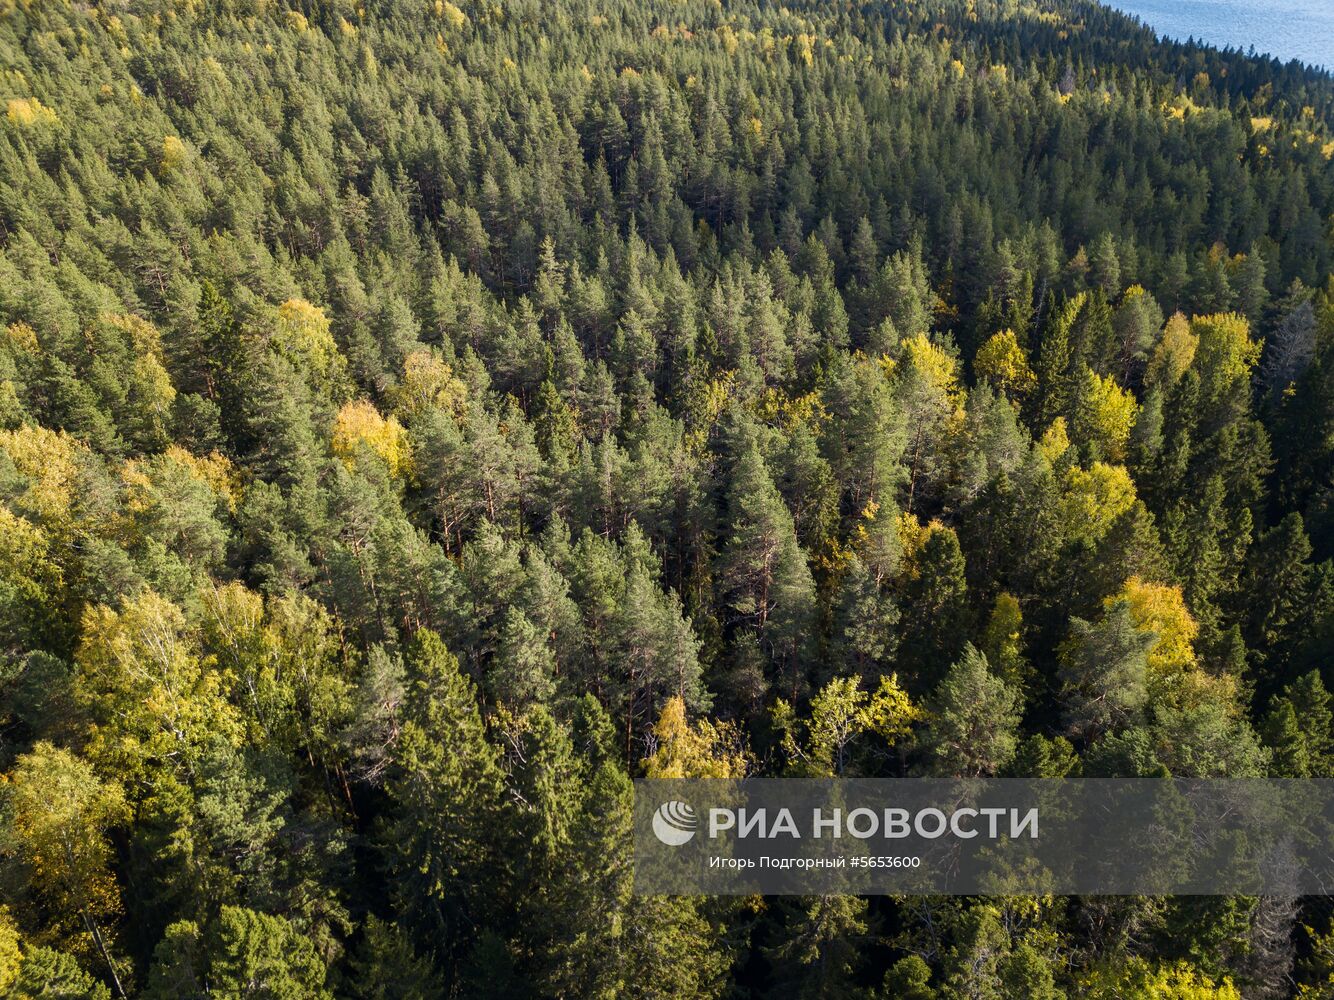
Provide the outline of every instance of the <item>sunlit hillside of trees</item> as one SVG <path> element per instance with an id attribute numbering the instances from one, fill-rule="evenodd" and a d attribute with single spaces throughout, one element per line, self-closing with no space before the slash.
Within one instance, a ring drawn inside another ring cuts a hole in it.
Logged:
<path id="1" fill-rule="evenodd" d="M 1334 79 L 1315 70 L 1155 40 L 1148 28 L 1082 0 L 0 0 L 0 997 L 280 1000 L 456 998 L 827 998 L 855 1000 L 1315 1000 L 1334 997 L 1334 905 L 1300 898 L 633 897 L 631 780 L 648 776 L 1334 776 Z"/>

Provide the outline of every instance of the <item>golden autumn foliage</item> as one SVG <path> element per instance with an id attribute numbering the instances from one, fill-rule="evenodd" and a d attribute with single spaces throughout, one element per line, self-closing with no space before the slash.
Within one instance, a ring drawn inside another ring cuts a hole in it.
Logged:
<path id="1" fill-rule="evenodd" d="M 1329 374 L 1334 367 L 1334 83 L 1240 53 L 1193 49 L 1189 66 L 1141 26 L 1073 0 L 898 0 L 886 6 L 696 2 L 516 5 L 489 0 L 76 2 L 0 0 L 0 182 L 0 1000 L 363 995 L 723 998 L 744 991 L 811 997 L 1237 1000 L 1275 984 L 1301 1000 L 1334 1000 L 1334 937 L 1294 943 L 1306 910 L 1248 896 L 1199 907 L 1167 896 L 1063 902 L 1062 870 L 1014 867 L 972 899 L 884 904 L 815 883 L 805 898 L 648 895 L 633 798 L 635 781 L 1164 774 L 1252 779 L 1334 774 L 1330 660 Z"/>
<path id="2" fill-rule="evenodd" d="M 874 734 L 890 745 L 908 735 L 913 725 L 924 717 L 922 710 L 914 704 L 898 684 L 897 675 L 882 675 L 877 689 L 872 693 L 862 690 L 857 677 L 834 678 L 812 698 L 809 716 L 804 724 L 798 723 L 791 705 L 780 699 L 773 710 L 776 727 L 784 732 L 782 747 L 799 774 L 809 777 L 830 777 L 842 774 L 854 743 L 867 734 Z"/>
<path id="3" fill-rule="evenodd" d="M 1080 995 L 1095 1000 L 1122 1000 L 1127 997 L 1136 1000 L 1242 1000 L 1242 995 L 1227 977 L 1216 981 L 1185 961 L 1170 965 L 1151 966 L 1141 959 L 1136 958 L 1115 969 L 1099 970 L 1084 983 Z"/>
<path id="4" fill-rule="evenodd" d="M 916 516 L 908 512 L 903 512 L 898 515 L 897 532 L 901 550 L 901 564 L 903 575 L 908 578 L 915 577 L 917 573 L 916 563 L 919 555 L 932 535 L 939 531 L 954 531 L 935 518 L 924 525 Z"/>
<path id="5" fill-rule="evenodd" d="M 797 47 L 799 57 L 804 64 L 809 67 L 813 64 L 814 58 L 814 45 L 816 40 L 813 35 L 803 33 L 795 36 L 795 40 Z M 729 50 L 729 54 L 735 51 L 733 42 L 733 48 Z"/>
<path id="6" fill-rule="evenodd" d="M 943 394 L 956 406 L 961 405 L 960 391 L 958 383 L 958 362 L 930 340 L 927 335 L 919 333 L 902 341 L 902 358 L 900 374 L 907 368 L 926 384 Z"/>
<path id="7" fill-rule="evenodd" d="M 272 342 L 279 353 L 300 364 L 320 380 L 331 380 L 341 375 L 345 363 L 331 334 L 329 320 L 323 309 L 303 299 L 296 298 L 288 300 L 278 307 Z"/>
<path id="8" fill-rule="evenodd" d="M 31 326 L 26 323 L 19 321 L 8 325 L 5 329 L 6 338 L 13 348 L 23 353 L 36 354 L 40 351 L 39 343 L 35 332 Z"/>
<path id="9" fill-rule="evenodd" d="M 908 735 L 913 725 L 924 718 L 924 711 L 912 703 L 907 693 L 899 685 L 895 674 L 881 676 L 879 684 L 866 703 L 862 716 L 863 723 L 868 730 L 875 733 L 887 742 L 892 743 Z"/>
<path id="10" fill-rule="evenodd" d="M 733 400 L 736 389 L 736 372 L 726 369 L 695 390 L 692 411 L 698 416 L 686 433 L 685 445 L 694 452 L 698 452 L 706 446 L 709 435 L 725 410 Z"/>
<path id="11" fill-rule="evenodd" d="M 666 701 L 653 728 L 653 737 L 657 745 L 653 752 L 644 762 L 645 776 L 656 779 L 705 778 L 722 779 L 739 779 L 745 777 L 754 765 L 753 756 L 746 747 L 744 735 L 733 721 L 714 721 L 702 718 L 692 723 L 687 720 L 684 700 L 679 696 L 673 696 Z"/>
<path id="12" fill-rule="evenodd" d="M 126 334 L 136 353 L 140 355 L 150 355 L 161 358 L 162 354 L 161 336 L 156 327 L 146 319 L 130 313 L 102 313 L 99 319 Z"/>
<path id="13" fill-rule="evenodd" d="M 819 392 L 812 392 L 796 397 L 791 397 L 772 387 L 768 387 L 757 406 L 758 415 L 767 423 L 780 428 L 789 433 L 801 424 L 815 425 L 829 417 Z"/>
<path id="14" fill-rule="evenodd" d="M 1157 637 L 1147 653 L 1149 671 L 1160 673 L 1176 673 L 1196 668 L 1196 658 L 1192 644 L 1200 628 L 1187 608 L 1181 587 L 1144 581 L 1138 577 L 1130 577 L 1119 592 L 1104 599 L 1104 606 L 1109 608 L 1121 600 L 1127 602 L 1132 622 L 1139 631 L 1152 633 Z"/>
<path id="15" fill-rule="evenodd" d="M 1101 540 L 1116 520 L 1133 506 L 1136 496 L 1134 484 L 1124 466 L 1095 462 L 1087 469 L 1073 467 L 1066 474 L 1061 502 L 1061 517 L 1072 537 L 1094 542 Z"/>
<path id="16" fill-rule="evenodd" d="M 58 114 L 35 97 L 10 99 L 7 103 L 7 119 L 10 123 L 23 128 L 46 127 L 55 126 L 59 121 Z"/>
<path id="17" fill-rule="evenodd" d="M 1099 376 L 1090 369 L 1085 368 L 1078 412 L 1079 431 L 1082 438 L 1098 447 L 1102 456 L 1115 463 L 1124 460 L 1126 448 L 1139 408 L 1132 393 L 1121 388 L 1112 376 Z"/>
<path id="18" fill-rule="evenodd" d="M 1037 449 L 1049 463 L 1054 463 L 1064 455 L 1069 449 L 1071 444 L 1068 434 L 1065 418 L 1057 416 L 1044 432 L 1042 437 L 1036 444 Z"/>
<path id="19" fill-rule="evenodd" d="M 1156 636 L 1146 656 L 1148 690 L 1153 704 L 1194 707 L 1209 703 L 1220 705 L 1228 715 L 1236 712 L 1237 683 L 1231 674 L 1215 675 L 1200 669 L 1192 646 L 1200 627 L 1187 608 L 1181 587 L 1144 581 L 1138 577 L 1131 577 L 1117 594 L 1109 596 L 1103 604 L 1109 608 L 1123 600 L 1128 607 L 1132 622 L 1136 630 Z"/>
<path id="20" fill-rule="evenodd" d="M 147 415 L 160 425 L 165 425 L 169 415 L 169 409 L 176 396 L 176 390 L 165 367 L 156 354 L 142 354 L 135 359 L 131 382 Z"/>
<path id="21" fill-rule="evenodd" d="M 21 593 L 27 589 L 33 597 L 51 596 L 47 588 L 41 586 L 43 582 L 58 586 L 62 577 L 60 567 L 49 559 L 50 541 L 46 532 L 36 525 L 0 506 L 0 581 L 5 581 Z"/>
<path id="22" fill-rule="evenodd" d="M 406 476 L 411 470 L 411 450 L 406 431 L 395 416 L 384 418 L 369 400 L 358 400 L 344 405 L 336 415 L 331 446 L 334 454 L 351 467 L 355 462 L 360 449 L 364 446 L 384 461 L 392 476 Z"/>
<path id="23" fill-rule="evenodd" d="M 84 447 L 63 431 L 54 431 L 28 424 L 11 431 L 0 431 L 0 449 L 7 454 L 17 470 L 27 481 L 27 488 L 15 500 L 15 507 L 46 525 L 60 527 L 67 525 L 70 519 L 78 469 L 76 456 Z"/>
<path id="24" fill-rule="evenodd" d="M 467 387 L 454 373 L 450 365 L 429 350 L 423 349 L 410 353 L 405 360 L 403 377 L 394 394 L 395 409 L 408 419 L 434 407 L 446 410 L 456 417 L 462 416 L 467 404 Z"/>
<path id="25" fill-rule="evenodd" d="M 0 663 L 16 648 L 20 649 L 35 637 L 52 638 L 65 633 L 59 618 L 67 601 L 66 574 L 62 557 L 66 551 L 53 552 L 52 538 L 46 530 L 0 505 Z"/>
<path id="26" fill-rule="evenodd" d="M 448 0 L 436 0 L 435 7 L 436 16 L 442 18 L 453 30 L 460 30 L 467 25 L 468 19 L 465 13 L 456 5 Z"/>
<path id="27" fill-rule="evenodd" d="M 1245 318 L 1233 313 L 1196 317 L 1191 320 L 1190 330 L 1199 339 L 1194 359 L 1194 366 L 1200 371 L 1203 389 L 1207 398 L 1217 399 L 1236 391 L 1242 391 L 1249 382 L 1251 371 L 1259 360 L 1262 349 L 1262 342 L 1251 339 L 1249 324 Z"/>
<path id="28" fill-rule="evenodd" d="M 10 989 L 19 975 L 22 959 L 21 937 L 8 908 L 0 905 L 0 995 L 5 995 Z"/>
<path id="29" fill-rule="evenodd" d="M 171 445 L 163 454 L 150 460 L 130 459 L 121 470 L 121 479 L 125 489 L 125 509 L 131 514 L 140 514 L 162 501 L 159 488 L 164 473 L 178 470 L 194 481 L 206 487 L 231 511 L 235 512 L 240 496 L 240 483 L 238 475 L 230 460 L 216 451 L 207 456 L 197 457 L 178 445 Z"/>
<path id="30" fill-rule="evenodd" d="M 154 760 L 185 762 L 210 739 L 219 738 L 239 746 L 241 732 L 236 711 L 226 698 L 227 680 L 210 661 L 200 656 L 194 640 L 194 629 L 179 606 L 147 589 L 115 610 L 102 604 L 85 610 L 82 622 L 82 640 L 76 653 L 76 696 L 94 718 L 87 751 L 89 757 L 109 772 L 132 778 L 143 773 Z"/>
<path id="31" fill-rule="evenodd" d="M 182 140 L 175 136 L 169 135 L 163 138 L 162 154 L 160 160 L 161 169 L 165 172 L 169 172 L 179 169 L 185 161 L 188 153 L 187 148 Z"/>
<path id="32" fill-rule="evenodd" d="M 120 784 L 101 780 L 88 762 L 43 740 L 18 761 L 7 782 L 3 838 L 9 849 L 20 856 L 28 869 L 31 884 L 81 940 L 91 930 L 117 916 L 121 909 L 120 889 L 111 869 L 112 853 L 107 831 L 129 818 L 128 808 Z M 92 941 L 80 940 L 86 951 L 93 951 Z"/>
<path id="33" fill-rule="evenodd" d="M 228 457 L 214 450 L 208 456 L 196 456 L 180 446 L 173 444 L 163 453 L 166 459 L 186 469 L 192 477 L 205 484 L 234 512 L 241 495 L 240 477 L 234 465 Z"/>
<path id="34" fill-rule="evenodd" d="M 349 684 L 341 669 L 342 663 L 332 616 L 316 602 L 301 593 L 265 598 L 236 581 L 225 585 L 207 587 L 201 592 L 203 645 L 217 659 L 213 669 L 230 686 L 234 698 L 242 691 L 250 709 L 243 721 L 249 740 L 280 739 L 290 743 L 300 741 L 304 746 L 325 745 L 333 738 L 334 720 L 345 714 Z"/>
<path id="35" fill-rule="evenodd" d="M 119 330 L 128 340 L 136 355 L 127 381 L 128 394 L 138 422 L 143 430 L 164 442 L 168 437 L 167 429 L 170 421 L 170 410 L 177 394 L 165 365 L 160 333 L 152 323 L 134 314 L 122 313 L 102 313 L 97 321 Z"/>
<path id="36" fill-rule="evenodd" d="M 1037 379 L 1030 367 L 1013 330 L 1005 329 L 989 338 L 979 350 L 974 361 L 974 368 L 978 377 L 989 381 L 1000 391 L 1013 398 L 1022 398 L 1036 385 Z"/>
<path id="37" fill-rule="evenodd" d="M 1167 321 L 1162 336 L 1151 355 L 1145 375 L 1145 385 L 1168 388 L 1176 383 L 1193 362 L 1200 338 L 1192 331 L 1190 322 L 1179 311 Z"/>

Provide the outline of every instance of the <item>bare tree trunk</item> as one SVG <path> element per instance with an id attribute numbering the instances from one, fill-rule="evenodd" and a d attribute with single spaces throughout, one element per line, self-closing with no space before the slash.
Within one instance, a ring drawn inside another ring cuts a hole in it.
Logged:
<path id="1" fill-rule="evenodd" d="M 126 996 L 123 986 L 96 921 L 92 919 L 85 908 L 80 908 L 80 914 L 109 970 L 117 997 L 125 998 Z"/>

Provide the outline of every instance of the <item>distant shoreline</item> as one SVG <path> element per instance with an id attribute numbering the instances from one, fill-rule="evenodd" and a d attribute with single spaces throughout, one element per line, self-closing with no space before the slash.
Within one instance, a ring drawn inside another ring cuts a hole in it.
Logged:
<path id="1" fill-rule="evenodd" d="M 1294 60 L 1315 71 L 1334 72 L 1334 15 L 1316 10 L 1312 0 L 1288 10 L 1276 10 L 1264 3 L 1249 4 L 1244 0 L 1130 0 L 1101 0 L 1103 5 L 1137 20 L 1154 32 L 1158 39 L 1183 43 L 1191 41 L 1221 50 L 1230 49 L 1286 63 Z"/>

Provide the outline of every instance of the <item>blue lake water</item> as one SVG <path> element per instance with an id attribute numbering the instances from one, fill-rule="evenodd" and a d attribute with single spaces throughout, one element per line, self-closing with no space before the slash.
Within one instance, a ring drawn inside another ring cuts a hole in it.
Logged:
<path id="1" fill-rule="evenodd" d="M 1161 36 L 1183 41 L 1191 37 L 1215 46 L 1248 49 L 1253 45 L 1257 53 L 1272 55 L 1284 61 L 1298 59 L 1311 65 L 1334 69 L 1334 0 L 1104 0 L 1107 5 L 1140 18 Z"/>

